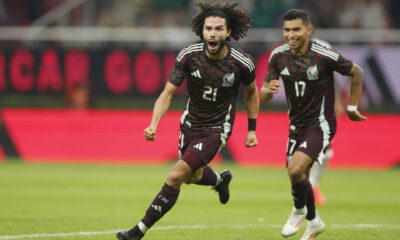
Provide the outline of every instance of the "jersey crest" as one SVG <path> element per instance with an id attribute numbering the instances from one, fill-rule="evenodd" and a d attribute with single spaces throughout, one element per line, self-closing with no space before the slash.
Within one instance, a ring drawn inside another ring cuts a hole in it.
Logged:
<path id="1" fill-rule="evenodd" d="M 223 76 L 223 80 L 222 87 L 229 87 L 233 86 L 235 79 L 234 73 L 228 73 Z"/>
<path id="2" fill-rule="evenodd" d="M 307 70 L 307 79 L 310 80 L 317 80 L 318 78 L 318 72 L 319 74 L 318 70 L 317 65 L 313 65 L 315 66 L 310 66 Z"/>

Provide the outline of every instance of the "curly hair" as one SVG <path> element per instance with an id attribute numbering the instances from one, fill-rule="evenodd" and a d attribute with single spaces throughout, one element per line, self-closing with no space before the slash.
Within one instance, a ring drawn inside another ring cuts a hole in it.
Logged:
<path id="1" fill-rule="evenodd" d="M 252 18 L 246 10 L 239 8 L 237 2 L 228 2 L 223 5 L 217 2 L 216 3 L 210 2 L 199 2 L 195 4 L 200 8 L 200 9 L 196 15 L 193 18 L 191 22 L 192 30 L 202 40 L 204 40 L 203 35 L 203 30 L 205 18 L 212 16 L 216 16 L 224 18 L 226 20 L 227 28 L 231 29 L 231 33 L 230 37 L 236 40 L 236 41 L 246 36 L 246 32 L 251 28 Z M 229 38 L 226 40 L 230 40 Z"/>

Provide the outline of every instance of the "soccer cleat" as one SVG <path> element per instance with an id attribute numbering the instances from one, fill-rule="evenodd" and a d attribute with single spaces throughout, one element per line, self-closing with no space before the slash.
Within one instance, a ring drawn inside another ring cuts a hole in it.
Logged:
<path id="1" fill-rule="evenodd" d="M 218 192 L 219 196 L 219 199 L 222 204 L 226 204 L 229 200 L 230 196 L 229 187 L 230 181 L 231 183 L 232 176 L 231 172 L 228 170 L 224 170 L 220 175 L 222 182 L 221 182 L 216 186 L 213 188 Z"/>
<path id="2" fill-rule="evenodd" d="M 307 221 L 307 228 L 304 234 L 300 240 L 311 240 L 315 238 L 324 230 L 326 226 L 325 224 L 318 215 L 318 213 L 316 213 L 316 217 L 312 220 Z"/>
<path id="3" fill-rule="evenodd" d="M 282 236 L 285 237 L 289 237 L 297 233 L 304 219 L 307 214 L 307 209 L 308 208 L 304 207 L 301 209 L 296 209 L 294 206 L 293 209 L 286 223 L 283 227 L 281 233 Z"/>
<path id="4" fill-rule="evenodd" d="M 116 237 L 120 240 L 139 240 L 143 238 L 144 234 L 144 232 L 143 234 L 137 225 L 133 228 L 128 230 L 122 231 L 116 233 Z"/>
<path id="5" fill-rule="evenodd" d="M 313 190 L 315 201 L 316 204 L 323 205 L 326 203 L 326 199 L 322 192 L 320 190 L 318 186 L 315 186 L 312 188 Z"/>

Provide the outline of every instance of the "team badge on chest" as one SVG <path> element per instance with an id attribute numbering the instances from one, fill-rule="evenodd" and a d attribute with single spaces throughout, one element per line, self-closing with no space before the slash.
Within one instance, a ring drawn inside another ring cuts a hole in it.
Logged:
<path id="1" fill-rule="evenodd" d="M 318 78 L 318 69 L 316 65 L 312 66 L 310 66 L 307 70 L 307 79 L 310 80 L 317 80 Z"/>
<path id="2" fill-rule="evenodd" d="M 235 78 L 234 73 L 227 73 L 229 74 L 225 74 L 223 77 L 223 80 L 222 87 L 229 87 L 233 86 L 233 84 L 235 80 Z"/>

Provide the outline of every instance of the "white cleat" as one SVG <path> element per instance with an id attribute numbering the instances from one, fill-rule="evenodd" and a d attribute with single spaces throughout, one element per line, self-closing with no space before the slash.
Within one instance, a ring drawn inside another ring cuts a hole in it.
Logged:
<path id="1" fill-rule="evenodd" d="M 324 230 L 326 226 L 319 216 L 317 212 L 316 215 L 316 216 L 313 220 L 307 221 L 307 228 L 304 234 L 300 240 L 311 240 L 315 238 Z"/>
<path id="2" fill-rule="evenodd" d="M 298 232 L 304 219 L 307 214 L 307 208 L 305 207 L 301 209 L 296 209 L 294 206 L 293 209 L 286 223 L 283 227 L 281 234 L 284 237 L 289 237 L 293 235 Z"/>

